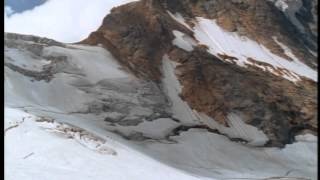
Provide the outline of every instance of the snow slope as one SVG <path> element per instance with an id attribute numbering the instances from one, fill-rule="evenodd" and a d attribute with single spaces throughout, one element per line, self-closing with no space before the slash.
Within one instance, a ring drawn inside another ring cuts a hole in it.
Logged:
<path id="1" fill-rule="evenodd" d="M 68 57 L 68 61 L 58 68 L 54 78 L 50 82 L 38 81 L 6 67 L 5 94 L 6 99 L 5 120 L 5 129 L 6 179 L 10 180 L 21 179 L 63 180 L 74 179 L 125 179 L 129 178 L 134 179 L 200 179 L 160 163 L 136 151 L 123 143 L 119 143 L 112 138 L 119 138 L 118 136 L 106 131 L 92 119 L 85 119 L 68 113 L 81 109 L 89 102 L 96 99 L 75 87 L 74 85 L 83 87 L 92 85 L 104 79 L 131 79 L 131 75 L 119 69 L 119 65 L 114 60 L 108 52 L 99 47 L 77 46 L 69 46 L 68 48 L 54 47 L 48 47 L 43 50 L 42 56 L 59 56 L 63 55 Z M 23 63 L 37 64 L 38 58 L 30 58 L 27 63 L 22 57 L 28 57 L 29 53 L 24 49 L 7 48 L 6 60 L 20 67 Z M 150 124 L 145 123 L 142 128 L 151 129 Z M 78 126 L 87 127 L 90 131 L 77 127 Z M 37 69 L 29 69 L 41 71 L 41 67 Z M 162 125 L 156 122 L 156 126 Z M 48 61 L 43 59 L 40 61 Z"/>
<path id="2" fill-rule="evenodd" d="M 290 61 L 274 54 L 264 46 L 256 42 L 245 37 L 241 37 L 235 33 L 226 32 L 222 28 L 218 26 L 214 19 L 212 20 L 201 17 L 196 18 L 195 26 L 192 28 L 188 26 L 183 18 L 180 14 L 173 15 L 172 13 L 168 12 L 176 21 L 187 27 L 193 31 L 196 39 L 199 43 L 207 46 L 210 53 L 217 56 L 219 54 L 225 54 L 239 59 L 235 62 L 240 66 L 244 67 L 249 64 L 257 66 L 263 70 L 268 71 L 274 74 L 279 75 L 275 70 L 269 67 L 260 66 L 248 61 L 248 58 L 252 58 L 257 61 L 263 62 L 271 65 L 277 69 L 286 69 L 290 73 L 284 73 L 283 77 L 289 80 L 294 81 L 300 80 L 299 76 L 303 76 L 313 80 L 317 82 L 317 72 L 309 67 L 303 63 L 291 53 L 291 50 L 283 44 L 275 39 L 274 38 L 275 42 L 279 44 L 283 49 L 287 55 L 293 59 L 293 61 Z M 184 41 L 181 46 L 184 47 L 192 46 L 193 45 L 189 40 L 189 45 L 186 45 L 186 41 Z"/>
<path id="3" fill-rule="evenodd" d="M 172 180 L 187 179 L 223 179 L 252 178 L 256 179 L 276 177 L 316 179 L 316 163 L 317 138 L 311 135 L 297 136 L 297 142 L 283 149 L 271 148 L 258 148 L 231 141 L 226 136 L 191 126 L 200 125 L 207 119 L 191 109 L 179 96 L 181 88 L 174 71 L 176 64 L 165 55 L 163 59 L 163 92 L 153 83 L 140 80 L 123 70 L 110 53 L 100 47 L 78 45 L 50 46 L 29 41 L 7 39 L 5 65 L 5 171 L 7 180 L 34 179 L 48 180 L 91 179 L 144 179 L 148 180 L 165 179 Z M 252 127 L 241 123 L 241 119 L 230 116 L 232 129 L 224 129 L 213 123 L 212 128 L 223 130 L 231 136 L 244 138 L 253 143 L 260 143 L 265 141 L 263 134 Z M 186 130 L 176 130 L 181 127 L 190 127 Z"/>
<path id="4" fill-rule="evenodd" d="M 180 179 L 193 180 L 200 179 L 160 163 L 113 140 L 111 136 L 98 137 L 106 142 L 104 143 L 99 142 L 94 134 L 85 138 L 83 134 L 90 133 L 85 131 L 81 132 L 83 136 L 78 138 L 67 136 L 68 130 L 66 127 L 65 132 L 57 132 L 57 127 L 53 126 L 48 122 L 42 123 L 36 122 L 38 117 L 20 110 L 6 107 L 5 112 L 6 127 L 5 138 L 5 166 L 6 164 L 5 173 L 6 180 L 30 179 L 53 180 L 67 180 L 71 179 L 84 180 L 92 179 L 99 180 L 112 179 L 121 180 L 134 179 L 138 180 L 145 179 L 152 179 L 156 180 L 167 179 Z M 14 124 L 19 126 L 9 129 Z M 43 126 L 47 127 L 44 130 Z"/>
<path id="5" fill-rule="evenodd" d="M 164 161 L 177 167 L 196 174 L 201 174 L 210 177 L 214 177 L 218 179 L 236 179 L 241 178 L 245 179 L 276 178 L 286 178 L 292 179 L 304 177 L 316 179 L 316 169 L 317 163 L 315 158 L 317 149 L 317 137 L 310 134 L 302 135 L 296 138 L 298 142 L 291 145 L 287 145 L 285 149 L 271 148 L 264 148 L 254 147 L 265 143 L 268 139 L 264 133 L 252 126 L 245 124 L 240 118 L 233 114 L 228 115 L 229 128 L 222 126 L 213 119 L 190 108 L 185 102 L 180 99 L 178 95 L 181 90 L 181 87 L 175 76 L 174 69 L 177 64 L 171 60 L 165 55 L 163 59 L 164 82 L 168 95 L 172 101 L 174 112 L 179 115 L 185 115 L 181 119 L 187 124 L 195 124 L 204 122 L 209 125 L 211 129 L 216 129 L 232 138 L 241 138 L 247 140 L 252 147 L 238 143 L 232 142 L 222 135 L 207 132 L 207 130 L 195 128 L 185 132 L 181 132 L 180 136 L 173 136 L 172 139 L 179 143 L 170 145 L 154 143 L 144 143 L 145 147 L 150 150 L 145 152 L 164 160 Z"/>

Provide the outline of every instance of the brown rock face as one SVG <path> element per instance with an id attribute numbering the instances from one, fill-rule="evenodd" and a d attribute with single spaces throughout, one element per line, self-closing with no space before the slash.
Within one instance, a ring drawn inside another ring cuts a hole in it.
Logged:
<path id="1" fill-rule="evenodd" d="M 140 2 L 133 3 L 113 9 L 109 15 L 104 18 L 102 25 L 97 31 L 91 34 L 89 38 L 80 43 L 95 44 L 102 44 L 111 51 L 114 56 L 126 67 L 140 77 L 144 77 L 153 80 L 158 81 L 161 76 L 160 70 L 159 69 L 163 55 L 169 48 L 174 37 L 170 30 L 176 29 L 191 35 L 193 33 L 183 26 L 175 22 L 164 10 L 159 3 L 148 1 L 138 1 Z"/>
<path id="2" fill-rule="evenodd" d="M 281 146 L 292 141 L 292 137 L 297 129 L 310 129 L 316 132 L 317 126 L 317 116 L 316 112 L 317 108 L 316 95 L 317 91 L 315 83 L 304 81 L 296 85 L 285 79 L 263 72 L 253 66 L 249 68 L 245 69 L 231 63 L 221 61 L 216 57 L 207 53 L 200 49 L 196 49 L 190 53 L 182 51 L 181 49 L 174 48 L 169 54 L 170 58 L 180 63 L 177 69 L 177 75 L 183 87 L 182 98 L 189 103 L 192 108 L 205 113 L 221 123 L 226 123 L 227 114 L 231 112 L 239 115 L 248 123 L 261 129 L 272 140 L 268 143 L 273 146 Z"/>
<path id="3" fill-rule="evenodd" d="M 294 135 L 306 129 L 316 133 L 317 127 L 317 83 L 307 79 L 294 83 L 285 79 L 264 71 L 252 65 L 247 68 L 241 67 L 234 64 L 237 58 L 220 53 L 218 58 L 206 52 L 206 47 L 200 45 L 191 52 L 187 52 L 171 44 L 174 37 L 172 30 L 178 30 L 192 37 L 194 33 L 171 18 L 167 11 L 182 13 L 191 25 L 193 18 L 199 16 L 216 19 L 223 28 L 246 36 L 263 44 L 277 54 L 290 60 L 279 46 L 271 37 L 276 36 L 282 42 L 292 49 L 296 56 L 303 60 L 309 67 L 316 68 L 316 58 L 307 50 L 313 47 L 307 44 L 284 15 L 269 2 L 258 0 L 236 1 L 214 0 L 143 0 L 115 8 L 105 18 L 100 28 L 81 43 L 94 45 L 101 44 L 111 52 L 127 70 L 139 77 L 161 83 L 161 73 L 160 68 L 164 54 L 168 54 L 171 60 L 179 62 L 177 77 L 183 86 L 181 97 L 195 110 L 205 113 L 220 123 L 227 125 L 226 117 L 228 113 L 236 113 L 246 122 L 262 130 L 270 139 L 269 146 L 281 146 L 292 142 Z M 278 73 L 288 73 L 280 69 Z"/>
<path id="4" fill-rule="evenodd" d="M 235 32 L 248 37 L 264 45 L 274 53 L 289 60 L 291 59 L 285 54 L 280 46 L 274 41 L 272 37 L 277 37 L 280 42 L 282 42 L 290 47 L 295 55 L 301 60 L 312 68 L 316 69 L 317 65 L 317 57 L 311 54 L 308 49 L 315 51 L 317 51 L 317 36 L 315 32 L 317 23 L 316 16 L 312 16 L 311 12 L 315 13 L 317 1 L 311 0 L 307 2 L 303 1 L 303 5 L 297 13 L 297 17 L 300 21 L 306 31 L 302 34 L 299 29 L 292 23 L 285 13 L 276 8 L 274 4 L 267 0 L 232 0 L 228 1 L 222 0 L 161 0 L 164 5 L 172 12 L 178 12 L 189 18 L 189 22 L 193 20 L 191 19 L 198 16 L 212 19 L 216 19 L 218 24 L 227 31 Z"/>

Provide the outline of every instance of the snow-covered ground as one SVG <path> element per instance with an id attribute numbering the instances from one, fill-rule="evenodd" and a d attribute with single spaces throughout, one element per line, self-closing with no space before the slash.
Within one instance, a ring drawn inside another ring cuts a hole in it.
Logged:
<path id="1" fill-rule="evenodd" d="M 81 111 L 88 103 L 98 99 L 94 93 L 83 92 L 78 88 L 93 87 L 91 91 L 97 91 L 94 85 L 104 80 L 110 79 L 120 83 L 124 78 L 129 80 L 134 79 L 131 75 L 123 71 L 108 52 L 99 47 L 77 46 L 69 46 L 68 48 L 56 47 L 48 47 L 43 49 L 42 57 L 51 57 L 67 56 L 67 62 L 63 62 L 63 66 L 57 64 L 55 77 L 48 82 L 35 80 L 27 75 L 18 72 L 6 67 L 5 94 L 6 98 L 5 119 L 5 136 L 6 180 L 29 179 L 53 180 L 88 179 L 136 179 L 199 179 L 191 175 L 161 163 L 135 150 L 121 141 L 117 143 L 116 139 L 122 139 L 117 135 L 107 131 L 97 122 L 98 115 L 88 113 L 87 119 L 81 118 Z M 42 65 L 50 64 L 55 60 L 42 59 L 38 57 L 30 58 L 32 53 L 24 49 L 6 48 L 6 61 L 22 68 L 39 72 L 42 68 L 38 61 L 49 61 Z M 166 126 L 175 126 L 173 121 L 167 122 L 165 118 L 154 123 L 148 122 L 142 123 L 140 127 L 133 127 L 134 130 L 144 129 L 149 130 L 152 135 L 161 136 L 162 132 L 167 130 Z M 39 65 L 29 69 L 30 64 Z M 164 123 L 162 130 L 159 126 Z M 118 95 L 110 93 L 109 95 Z M 153 131 L 156 127 L 157 131 Z"/>
<path id="2" fill-rule="evenodd" d="M 277 71 L 281 71 L 284 73 L 281 76 L 289 80 L 294 81 L 300 80 L 299 76 L 304 76 L 317 82 L 317 72 L 301 62 L 298 58 L 294 56 L 290 49 L 280 42 L 274 37 L 273 40 L 281 46 L 287 56 L 293 59 L 293 61 L 288 60 L 274 54 L 268 49 L 262 45 L 246 37 L 241 37 L 236 33 L 227 32 L 217 25 L 215 20 L 208 19 L 201 17 L 196 18 L 195 26 L 192 28 L 188 25 L 180 14 L 173 15 L 172 13 L 168 12 L 170 16 L 174 18 L 178 22 L 192 30 L 197 41 L 201 44 L 208 46 L 208 51 L 214 55 L 218 56 L 218 54 L 231 56 L 237 58 L 236 64 L 244 67 L 248 64 L 256 66 L 265 71 L 268 71 L 274 74 L 279 75 Z M 183 35 L 177 31 L 175 31 L 176 38 L 173 43 L 174 44 L 188 51 L 194 46 L 194 42 L 190 40 L 183 40 Z M 266 66 L 262 66 L 249 61 L 248 58 L 271 65 L 273 68 Z M 284 68 L 288 71 L 283 71 Z"/>
<path id="3" fill-rule="evenodd" d="M 218 134 L 199 128 L 192 128 L 173 133 L 177 127 L 199 125 L 208 120 L 191 109 L 179 96 L 181 88 L 174 71 L 176 64 L 165 55 L 163 59 L 163 90 L 166 95 L 154 84 L 142 81 L 124 71 L 110 53 L 100 47 L 94 47 L 81 45 L 49 46 L 22 41 L 17 43 L 22 46 L 6 46 L 5 73 L 5 168 L 6 180 L 33 179 L 49 180 L 128 179 L 144 179 L 148 180 L 165 179 L 171 180 L 190 179 L 223 179 L 285 177 L 292 179 L 303 177 L 307 179 L 316 179 L 317 170 L 316 165 L 317 137 L 311 135 L 299 136 L 296 143 L 287 146 L 283 149 L 253 147 L 230 141 L 226 136 Z M 213 123 L 212 128 L 223 130 L 229 135 L 246 139 L 254 144 L 264 142 L 265 138 L 261 132 L 248 125 L 243 124 L 239 118 L 230 115 L 231 128 L 224 129 Z"/>
<path id="4" fill-rule="evenodd" d="M 20 110 L 6 107 L 5 112 L 6 127 L 5 138 L 5 180 L 18 180 L 22 179 L 31 180 L 68 180 L 72 179 L 83 180 L 87 180 L 91 179 L 100 180 L 111 179 L 118 180 L 137 179 L 135 180 L 148 179 L 156 180 L 171 179 L 178 179 L 195 180 L 199 178 L 187 174 L 177 169 L 165 165 L 126 146 L 115 141 L 110 137 L 106 136 L 100 137 L 93 135 L 85 137 L 89 132 L 82 130 L 78 137 L 69 136 L 78 129 L 65 128 L 63 132 L 61 128 L 54 126 L 49 122 L 37 122 L 38 117 Z"/>
<path id="5" fill-rule="evenodd" d="M 260 148 L 255 146 L 263 145 L 268 139 L 264 133 L 256 128 L 246 124 L 236 114 L 229 114 L 228 119 L 229 127 L 224 127 L 209 117 L 192 109 L 182 100 L 178 96 L 182 88 L 176 77 L 174 71 L 177 64 L 169 59 L 166 54 L 163 59 L 163 65 L 164 77 L 163 81 L 173 105 L 172 108 L 177 116 L 184 115 L 180 119 L 186 124 L 206 123 L 211 129 L 216 129 L 232 138 L 239 138 L 249 141 L 246 146 L 240 143 L 231 142 L 227 137 L 214 133 L 210 133 L 206 130 L 202 129 L 191 129 L 185 132 L 181 132 L 180 136 L 173 136 L 172 139 L 179 143 L 169 145 L 157 143 L 145 143 L 146 148 L 151 150 L 146 152 L 162 159 L 169 164 L 173 164 L 176 168 L 181 168 L 187 171 L 202 175 L 219 179 L 226 179 L 251 178 L 256 179 L 272 177 L 276 178 L 286 177 L 293 179 L 300 177 L 316 178 L 316 169 L 317 163 L 315 158 L 317 150 L 317 137 L 310 134 L 301 135 L 296 138 L 297 142 L 291 145 L 287 145 L 285 149 L 271 148 Z"/>

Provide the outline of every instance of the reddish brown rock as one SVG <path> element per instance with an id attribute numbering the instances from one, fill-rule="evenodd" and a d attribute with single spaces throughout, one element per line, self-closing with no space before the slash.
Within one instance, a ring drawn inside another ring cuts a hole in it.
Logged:
<path id="1" fill-rule="evenodd" d="M 311 54 L 308 49 L 315 51 L 317 51 L 317 38 L 314 34 L 315 30 L 309 28 L 315 28 L 317 21 L 312 19 L 308 13 L 300 12 L 301 16 L 305 19 L 300 18 L 301 22 L 306 30 L 306 34 L 301 34 L 299 30 L 295 27 L 282 11 L 276 8 L 274 4 L 266 0 L 240 0 L 235 1 L 215 0 L 206 1 L 198 0 L 161 0 L 171 12 L 179 12 L 185 16 L 187 20 L 192 21 L 192 17 L 196 17 L 199 16 L 214 19 L 216 19 L 218 24 L 227 31 L 236 32 L 262 44 L 276 54 L 288 60 L 292 59 L 286 55 L 281 47 L 274 41 L 272 37 L 276 37 L 282 43 L 291 48 L 295 56 L 315 70 L 318 64 L 317 57 Z M 310 9 L 315 6 L 308 5 L 308 3 L 304 3 L 303 9 Z M 315 7 L 312 11 L 316 11 Z M 311 22 L 312 26 L 309 26 Z"/>
<path id="2" fill-rule="evenodd" d="M 317 88 L 315 83 L 311 81 L 302 81 L 296 84 L 285 79 L 262 71 L 254 66 L 245 69 L 234 64 L 222 61 L 216 57 L 207 53 L 197 49 L 190 53 L 175 48 L 169 54 L 171 59 L 181 63 L 177 68 L 179 72 L 177 75 L 183 87 L 182 96 L 184 100 L 188 102 L 190 106 L 200 112 L 205 113 L 221 123 L 226 125 L 226 116 L 231 112 L 238 114 L 248 123 L 253 125 L 264 131 L 271 140 L 269 145 L 278 146 L 291 142 L 292 134 L 290 132 L 299 127 L 302 129 L 310 129 L 314 132 L 317 128 L 317 99 L 316 101 Z"/>
<path id="3" fill-rule="evenodd" d="M 239 115 L 248 123 L 262 130 L 270 139 L 269 146 L 281 146 L 292 142 L 292 137 L 301 131 L 306 129 L 315 132 L 317 128 L 317 83 L 304 78 L 296 84 L 288 80 L 264 71 L 253 65 L 248 65 L 247 69 L 221 59 L 237 60 L 233 57 L 221 54 L 219 58 L 207 53 L 207 47 L 200 45 L 190 53 L 172 45 L 173 35 L 171 30 L 178 30 L 193 37 L 192 32 L 171 18 L 166 11 L 179 12 L 185 16 L 191 26 L 193 19 L 197 15 L 209 18 L 216 18 L 221 26 L 228 30 L 243 34 L 263 44 L 273 52 L 290 60 L 279 46 L 270 37 L 275 36 L 294 51 L 296 55 L 311 67 L 315 68 L 314 62 L 316 58 L 307 51 L 307 45 L 302 45 L 297 32 L 290 30 L 291 26 L 283 15 L 275 8 L 266 2 L 258 0 L 234 1 L 215 0 L 210 1 L 192 0 L 143 0 L 115 8 L 104 19 L 100 28 L 81 43 L 94 45 L 101 44 L 111 52 L 127 70 L 139 77 L 161 83 L 161 66 L 163 54 L 168 54 L 172 60 L 181 63 L 177 68 L 179 81 L 183 86 L 181 97 L 195 110 L 205 113 L 220 123 L 227 125 L 226 116 L 231 112 Z M 280 74 L 290 73 L 283 69 L 274 69 Z M 259 62 L 251 59 L 255 63 Z"/>
<path id="4" fill-rule="evenodd" d="M 153 1 L 138 1 L 140 2 L 131 3 L 127 5 L 112 9 L 111 13 L 104 18 L 102 25 L 97 31 L 92 33 L 88 38 L 80 43 L 93 44 L 102 44 L 124 65 L 138 76 L 148 78 L 152 80 L 159 81 L 161 74 L 159 69 L 163 55 L 170 47 L 174 37 L 171 31 L 176 29 L 192 36 L 192 32 L 183 26 L 175 22 L 158 3 L 153 3 Z"/>

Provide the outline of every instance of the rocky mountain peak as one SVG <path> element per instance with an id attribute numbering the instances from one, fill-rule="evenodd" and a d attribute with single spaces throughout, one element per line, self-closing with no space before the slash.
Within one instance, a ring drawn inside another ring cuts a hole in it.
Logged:
<path id="1" fill-rule="evenodd" d="M 315 69 L 317 65 L 316 56 L 310 51 L 316 51 L 317 47 L 313 46 L 315 40 L 308 25 L 304 26 L 304 36 L 297 25 L 287 11 L 291 10 L 292 2 L 288 2 L 288 8 L 281 8 L 279 4 L 284 2 L 275 2 L 255 0 L 244 1 L 202 0 L 145 0 L 118 7 L 113 9 L 110 14 L 105 17 L 100 28 L 81 43 L 94 45 L 103 44 L 128 70 L 141 77 L 161 83 L 161 65 L 164 54 L 168 54 L 171 60 L 179 64 L 176 69 L 177 76 L 182 86 L 181 98 L 187 102 L 193 109 L 206 114 L 219 122 L 228 126 L 227 119 L 228 113 L 238 113 L 246 123 L 252 124 L 265 132 L 271 140 L 270 144 L 280 146 L 291 141 L 292 130 L 297 128 L 317 130 L 316 116 L 316 83 L 304 76 L 298 75 L 300 80 L 293 82 L 285 78 L 281 77 L 289 72 L 285 67 L 277 68 L 268 62 L 263 64 L 264 59 L 258 59 L 247 54 L 246 67 L 238 66 L 239 57 L 233 56 L 224 52 L 213 54 L 208 51 L 208 44 L 205 45 L 197 39 L 195 30 L 200 22 L 196 17 L 201 17 L 214 20 L 221 29 L 227 33 L 233 33 L 237 36 L 247 38 L 260 44 L 273 54 L 279 57 L 279 61 L 293 62 L 297 59 L 311 69 Z M 193 50 L 188 52 L 172 44 L 176 36 L 175 31 L 178 31 L 195 42 Z M 288 53 L 284 46 L 289 47 L 292 54 Z M 183 18 L 185 23 L 180 22 Z M 274 69 L 269 71 L 268 68 Z"/>
<path id="2" fill-rule="evenodd" d="M 186 180 L 217 179 L 316 179 L 317 163 L 315 156 L 317 150 L 318 108 L 317 95 L 317 29 L 316 0 L 156 0 L 124 1 L 129 3 L 113 8 L 103 20 L 101 26 L 85 39 L 77 43 L 69 44 L 39 36 L 5 33 L 5 108 L 6 172 L 8 179 L 32 179 L 36 177 L 59 179 L 122 179 L 128 177 L 132 179 L 182 179 Z"/>

